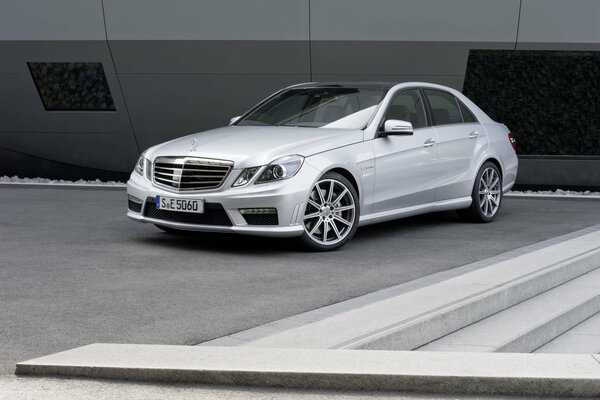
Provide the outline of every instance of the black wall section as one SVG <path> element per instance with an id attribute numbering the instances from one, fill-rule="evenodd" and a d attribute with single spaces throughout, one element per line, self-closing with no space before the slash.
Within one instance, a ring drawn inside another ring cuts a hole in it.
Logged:
<path id="1" fill-rule="evenodd" d="M 54 161 L 6 149 L 0 148 L 0 176 L 5 175 L 11 177 L 16 176 L 20 178 L 34 178 L 41 177 L 46 179 L 67 180 L 77 181 L 81 179 L 88 180 L 94 180 L 127 182 L 130 173 L 126 172 L 112 171 L 85 167 Z"/>
<path id="2" fill-rule="evenodd" d="M 519 155 L 555 155 L 600 156 L 600 52 L 562 51 L 528 51 L 470 50 L 465 78 L 463 92 L 495 120 L 505 123 L 511 130 L 517 140 Z"/>

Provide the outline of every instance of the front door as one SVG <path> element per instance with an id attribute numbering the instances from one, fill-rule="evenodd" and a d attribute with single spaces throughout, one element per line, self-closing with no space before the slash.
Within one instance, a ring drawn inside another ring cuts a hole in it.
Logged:
<path id="1" fill-rule="evenodd" d="M 435 163 L 437 158 L 436 133 L 434 128 L 428 125 L 423 102 L 418 89 L 406 89 L 398 92 L 391 101 L 385 114 L 384 121 L 390 119 L 404 120 L 412 123 L 414 131 L 413 135 L 401 136 L 387 136 L 375 138 L 373 142 L 375 161 L 375 176 L 374 211 L 379 212 L 433 202 L 435 197 L 436 167 Z"/>

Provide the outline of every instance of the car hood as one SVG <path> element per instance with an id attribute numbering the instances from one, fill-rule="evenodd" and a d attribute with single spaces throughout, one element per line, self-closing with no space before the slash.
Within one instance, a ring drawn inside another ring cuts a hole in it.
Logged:
<path id="1" fill-rule="evenodd" d="M 359 142 L 363 140 L 363 130 L 357 130 L 308 128 L 294 127 L 231 126 L 188 135 L 153 147 L 147 151 L 146 157 L 152 160 L 160 156 L 182 156 L 201 157 L 228 160 L 235 162 L 235 168 L 242 168 L 265 165 L 279 157 L 296 154 L 301 155 L 305 157 L 332 149 Z M 195 138 L 195 150 L 192 150 L 192 144 Z"/>

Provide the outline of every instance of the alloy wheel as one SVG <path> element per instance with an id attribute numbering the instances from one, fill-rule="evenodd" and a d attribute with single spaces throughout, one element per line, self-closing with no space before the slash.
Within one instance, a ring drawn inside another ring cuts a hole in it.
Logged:
<path id="1" fill-rule="evenodd" d="M 483 214 L 487 217 L 493 217 L 498 210 L 500 204 L 501 190 L 500 186 L 501 182 L 498 172 L 493 167 L 488 167 L 482 173 L 479 184 L 479 206 Z"/>
<path id="2" fill-rule="evenodd" d="M 348 187 L 339 181 L 334 179 L 324 179 L 317 182 L 311 191 L 305 211 L 304 220 L 304 228 L 308 236 L 312 240 L 322 245 L 334 245 L 345 239 L 351 231 L 356 219 L 356 206 L 355 201 Z"/>

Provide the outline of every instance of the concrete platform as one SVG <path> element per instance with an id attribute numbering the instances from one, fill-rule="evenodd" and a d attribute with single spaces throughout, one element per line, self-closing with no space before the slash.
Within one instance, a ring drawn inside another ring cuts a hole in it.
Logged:
<path id="1" fill-rule="evenodd" d="M 75 376 L 159 382 L 265 386 L 346 390 L 377 390 L 440 393 L 569 396 L 594 397 L 600 396 L 600 357 L 588 355 L 443 353 L 421 352 L 282 349 L 109 344 L 95 344 L 17 364 L 17 374 Z"/>
<path id="2" fill-rule="evenodd" d="M 535 350 L 536 353 L 552 353 L 575 354 L 593 354 L 600 353 L 600 313 L 598 313 L 549 342 Z"/>
<path id="3" fill-rule="evenodd" d="M 390 350 L 412 350 L 448 334 L 499 312 L 593 270 L 600 266 L 600 226 L 588 228 L 587 234 L 520 255 L 456 277 L 319 320 L 268 335 L 240 345 L 255 347 L 301 348 L 351 348 Z M 588 314 L 579 321 L 592 315 Z"/>
<path id="4" fill-rule="evenodd" d="M 537 296 L 434 341 L 418 349 L 422 351 L 453 351 L 529 353 L 539 348 L 590 317 L 600 311 L 600 269 L 596 269 Z"/>
<path id="5" fill-rule="evenodd" d="M 0 375 L 0 400 L 164 400 L 358 400 L 510 400 L 524 400 L 520 397 L 467 395 L 437 395 L 402 392 L 367 391 L 351 391 L 316 389 L 301 389 L 289 388 L 223 385 L 207 385 L 188 383 L 159 383 L 85 378 L 28 376 Z M 534 398 L 538 400 L 550 400 L 547 396 Z M 566 400 L 563 398 L 553 398 L 557 400 Z M 531 396 L 526 400 L 535 400 Z"/>

